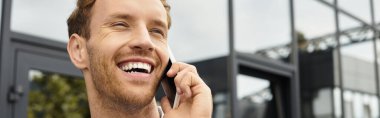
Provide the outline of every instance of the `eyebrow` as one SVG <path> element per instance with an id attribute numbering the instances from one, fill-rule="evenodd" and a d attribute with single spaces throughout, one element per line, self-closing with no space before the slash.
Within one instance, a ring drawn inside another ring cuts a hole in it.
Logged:
<path id="1" fill-rule="evenodd" d="M 117 14 L 112 14 L 111 16 L 107 18 L 107 21 L 109 21 L 113 19 L 125 19 L 123 20 L 133 19 L 133 17 L 132 16 L 128 14 L 124 14 L 116 13 Z"/>
<path id="2" fill-rule="evenodd" d="M 131 20 L 135 19 L 134 17 L 128 14 L 117 13 L 113 14 L 105 20 L 108 21 L 112 21 L 114 19 L 120 19 L 127 20 Z M 168 29 L 168 28 L 167 24 L 163 21 L 158 19 L 154 19 L 149 22 L 153 22 L 148 24 L 156 25 L 163 28 Z"/>
<path id="3" fill-rule="evenodd" d="M 163 21 L 158 19 L 154 19 L 153 22 L 154 25 L 156 25 L 167 28 L 167 24 Z"/>

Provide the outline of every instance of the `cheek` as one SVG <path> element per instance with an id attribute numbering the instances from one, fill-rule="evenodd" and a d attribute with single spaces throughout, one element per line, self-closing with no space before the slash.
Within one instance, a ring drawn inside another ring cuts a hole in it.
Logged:
<path id="1" fill-rule="evenodd" d="M 156 45 L 155 46 L 156 53 L 158 57 L 162 62 L 164 64 L 168 63 L 166 62 L 169 58 L 168 51 L 168 47 L 167 49 L 168 44 L 166 42 L 158 41 L 154 41 L 152 42 Z"/>
<path id="2" fill-rule="evenodd" d="M 103 56 L 104 59 L 109 59 L 113 57 L 114 57 L 115 54 L 117 49 L 115 45 L 117 44 L 109 43 L 102 43 L 98 45 L 96 46 L 98 47 L 95 47 L 97 51 L 96 51 L 95 55 Z"/>
<path id="3" fill-rule="evenodd" d="M 125 39 L 125 36 L 121 35 L 121 33 L 115 32 L 108 32 L 104 33 L 104 32 L 100 34 L 97 39 L 94 40 L 100 50 L 104 50 L 102 51 L 106 53 L 112 54 L 120 47 L 121 47 L 123 43 L 121 39 Z"/>
<path id="4" fill-rule="evenodd" d="M 113 62 L 116 55 L 116 53 L 118 49 L 119 43 L 115 43 L 114 41 L 105 39 L 106 40 L 101 41 L 98 41 L 94 43 L 91 46 L 89 50 L 92 56 L 89 58 L 101 58 L 100 62 L 98 63 L 107 63 L 107 65 L 108 65 L 112 63 L 115 63 Z"/>

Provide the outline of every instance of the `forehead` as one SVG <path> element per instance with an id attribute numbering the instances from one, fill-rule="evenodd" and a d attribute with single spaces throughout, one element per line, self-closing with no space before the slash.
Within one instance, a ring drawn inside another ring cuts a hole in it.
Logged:
<path id="1" fill-rule="evenodd" d="M 166 11 L 163 5 L 160 0 L 97 0 L 94 5 L 93 8 L 92 12 L 94 20 L 100 20 L 105 19 L 108 17 L 118 15 L 126 15 L 134 17 L 137 19 L 148 19 L 161 20 L 167 23 L 166 18 L 167 18 L 166 13 Z"/>

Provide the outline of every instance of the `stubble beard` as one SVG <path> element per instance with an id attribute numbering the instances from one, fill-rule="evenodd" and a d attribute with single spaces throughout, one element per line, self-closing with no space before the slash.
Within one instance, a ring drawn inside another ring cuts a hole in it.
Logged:
<path id="1" fill-rule="evenodd" d="M 124 90 L 129 88 L 122 84 L 123 83 L 115 74 L 114 69 L 112 63 L 107 63 L 105 56 L 101 54 L 102 53 L 91 48 L 88 48 L 89 53 L 90 65 L 90 72 L 94 86 L 97 92 L 97 96 L 100 100 L 102 106 L 110 108 L 114 110 L 127 111 L 133 112 L 146 106 L 152 102 L 155 92 L 158 87 L 158 83 L 151 86 L 154 86 L 150 88 L 140 88 L 147 91 L 144 93 L 137 93 L 132 90 Z"/>

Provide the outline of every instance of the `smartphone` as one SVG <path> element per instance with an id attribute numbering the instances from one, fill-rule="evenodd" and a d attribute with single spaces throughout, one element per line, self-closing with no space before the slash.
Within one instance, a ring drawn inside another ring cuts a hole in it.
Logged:
<path id="1" fill-rule="evenodd" d="M 168 63 L 166 67 L 165 68 L 164 72 L 162 73 L 161 84 L 164 91 L 164 92 L 168 98 L 171 106 L 174 109 L 178 107 L 179 103 L 180 97 L 177 93 L 175 84 L 174 79 L 174 77 L 167 77 L 167 73 L 171 67 L 173 62 L 175 60 L 170 50 L 170 48 L 168 48 L 170 57 L 168 61 Z"/>

